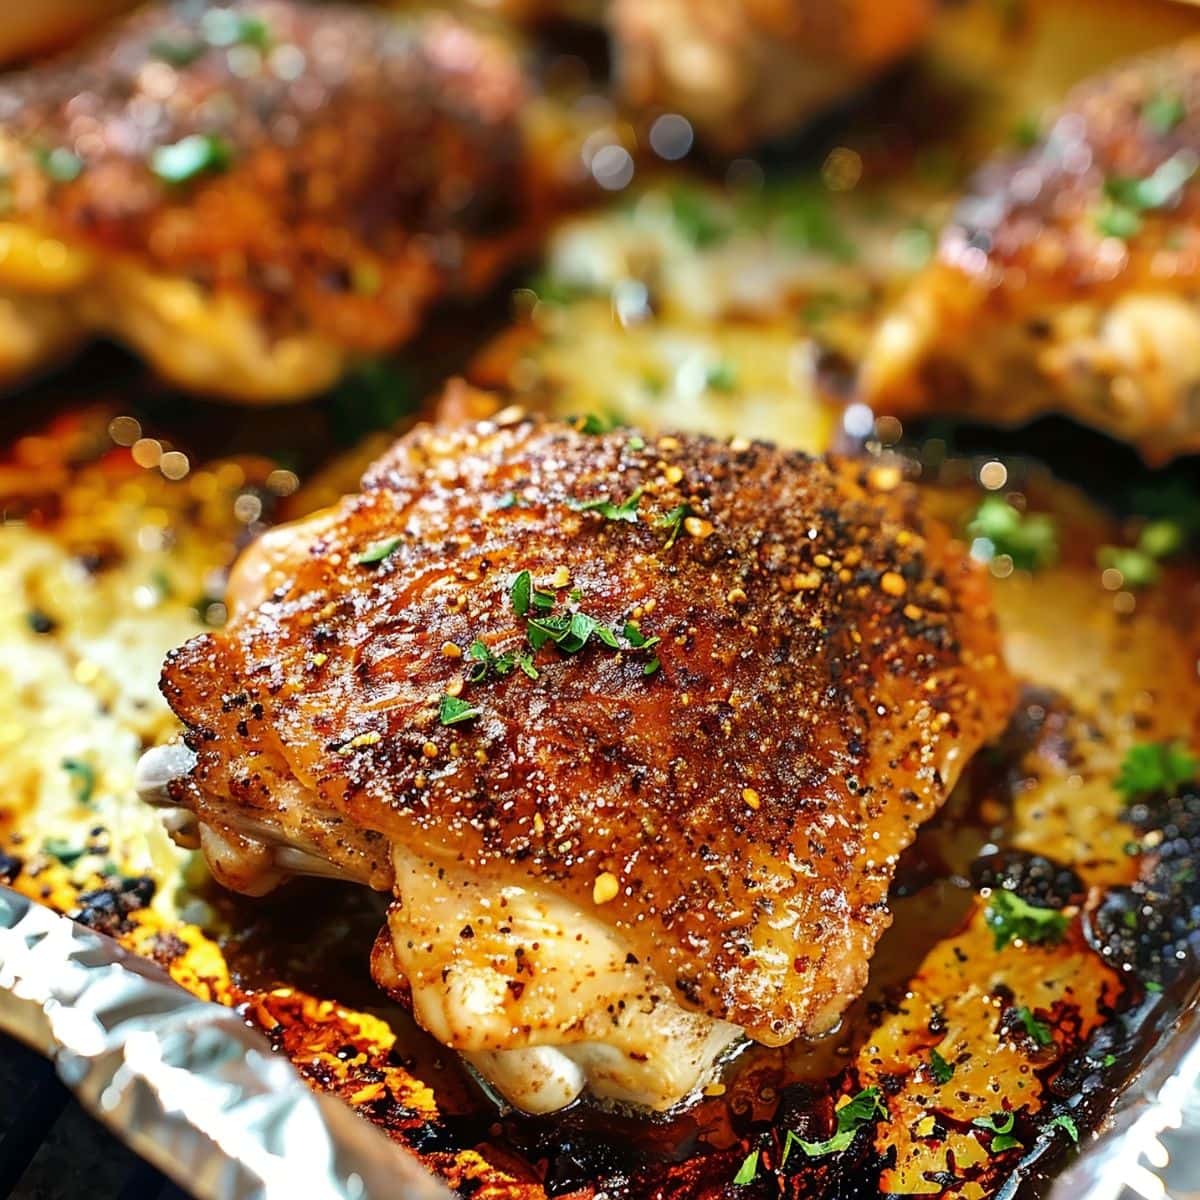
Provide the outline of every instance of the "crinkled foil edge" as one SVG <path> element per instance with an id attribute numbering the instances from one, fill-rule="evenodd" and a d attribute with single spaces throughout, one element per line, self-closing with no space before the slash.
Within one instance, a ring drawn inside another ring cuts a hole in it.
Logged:
<path id="1" fill-rule="evenodd" d="M 1193 994 L 1190 1005 L 1161 1034 L 1150 1049 L 1140 1072 L 1122 1093 L 1096 1139 L 1057 1177 L 1049 1200 L 1196 1200 L 1200 1195 L 1200 999 Z"/>
<path id="2" fill-rule="evenodd" d="M 249 1200 L 253 1198 L 356 1200 L 387 1197 L 408 1200 L 445 1200 L 451 1193 L 416 1160 L 334 1098 L 313 1093 L 286 1059 L 232 1010 L 191 996 L 156 966 L 129 953 L 109 939 L 0 886 L 0 1029 L 47 1055 L 79 1102 L 134 1150 L 200 1200 Z"/>
<path id="3" fill-rule="evenodd" d="M 134 1150 L 201 1200 L 268 1198 L 318 1200 L 446 1200 L 450 1191 L 411 1156 L 335 1099 L 312 1092 L 285 1058 L 231 1009 L 197 999 L 170 980 L 159 967 L 124 950 L 115 942 L 0 886 L 0 1029 L 47 1055 L 79 1102 Z M 1142 1071 L 1122 1095 L 1098 1137 L 1058 1176 L 1049 1200 L 1193 1200 L 1200 1195 L 1200 1004 L 1195 1003 L 1159 1038 Z"/>

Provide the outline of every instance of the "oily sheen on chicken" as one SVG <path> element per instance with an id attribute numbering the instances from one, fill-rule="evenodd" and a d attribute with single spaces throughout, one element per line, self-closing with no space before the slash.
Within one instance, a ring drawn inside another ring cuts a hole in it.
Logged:
<path id="1" fill-rule="evenodd" d="M 897 856 L 944 800 L 970 755 L 1004 726 L 1014 691 L 1001 659 L 986 576 L 890 465 L 815 459 L 767 446 L 680 435 L 645 439 L 626 430 L 594 435 L 563 424 L 500 419 L 461 427 L 418 426 L 366 472 L 361 491 L 320 514 L 267 534 L 244 555 L 231 580 L 229 624 L 174 651 L 163 670 L 162 690 L 185 727 L 184 744 L 153 752 L 142 763 L 142 788 L 206 853 L 218 880 L 260 894 L 293 870 L 338 874 L 396 894 L 375 954 L 375 974 L 437 1039 L 461 1052 L 516 1105 L 539 1112 L 562 1107 L 582 1091 L 665 1110 L 709 1082 L 722 1054 L 744 1037 L 774 1045 L 827 1034 L 864 984 L 873 946 L 890 921 L 886 894 Z"/>

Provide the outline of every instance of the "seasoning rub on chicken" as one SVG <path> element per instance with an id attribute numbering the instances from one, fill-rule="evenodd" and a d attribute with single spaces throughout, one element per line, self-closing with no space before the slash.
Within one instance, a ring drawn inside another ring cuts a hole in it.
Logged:
<path id="1" fill-rule="evenodd" d="M 228 626 L 190 641 L 168 658 L 161 686 L 186 728 L 185 742 L 143 759 L 141 789 L 203 846 L 218 880 L 256 894 L 295 870 L 338 874 L 396 894 L 375 954 L 375 974 L 436 1038 L 460 1051 L 514 1103 L 535 1112 L 559 1108 L 583 1091 L 665 1110 L 710 1080 L 719 1055 L 744 1036 L 771 1045 L 826 1035 L 864 984 L 874 943 L 890 921 L 886 895 L 897 856 L 941 803 L 974 750 L 1003 727 L 1014 693 L 1000 656 L 986 577 L 891 466 L 815 459 L 766 446 L 683 436 L 646 440 L 626 430 L 594 435 L 561 424 L 497 420 L 463 427 L 418 426 L 367 472 L 360 493 L 311 518 L 267 534 L 243 556 L 232 578 Z"/>
<path id="2" fill-rule="evenodd" d="M 31 68 L 0 83 L 0 383 L 37 367 L 95 335 L 111 336 L 135 349 L 178 385 L 252 401 L 280 401 L 312 394 L 334 382 L 354 355 L 386 351 L 411 335 L 430 301 L 455 288 L 478 286 L 510 250 L 517 219 L 531 219 L 523 192 L 519 112 L 524 88 L 510 53 L 443 14 L 405 20 L 354 6 L 262 0 L 210 7 L 187 3 L 153 6 L 125 20 L 78 56 Z"/>
<path id="3" fill-rule="evenodd" d="M 1200 449 L 1200 186 L 1200 40 L 1125 65 L 1080 87 L 1047 123 L 1044 136 L 1025 152 L 1002 155 L 982 169 L 941 240 L 938 255 L 881 326 L 862 369 L 865 396 L 880 412 L 969 412 L 985 420 L 1016 424 L 1046 411 L 1061 411 L 1133 444 L 1152 462 Z"/>

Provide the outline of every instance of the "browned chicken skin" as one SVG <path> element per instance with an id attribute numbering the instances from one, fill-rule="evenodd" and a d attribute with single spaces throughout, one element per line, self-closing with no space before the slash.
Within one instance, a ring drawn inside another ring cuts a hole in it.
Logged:
<path id="1" fill-rule="evenodd" d="M 1134 444 L 1153 461 L 1200 449 L 1200 226 L 1200 184 L 1200 41 L 1189 41 L 1161 54 L 1136 61 L 1081 86 L 1047 124 L 1047 134 L 1027 153 L 1003 155 L 982 170 L 942 238 L 937 257 L 884 322 L 862 368 L 866 398 L 882 412 L 970 412 L 989 420 L 1015 424 L 1046 411 L 1062 411 Z"/>
<path id="2" fill-rule="evenodd" d="M 497 896 L 516 886 L 599 926 L 660 1001 L 731 1024 L 772 1045 L 828 1031 L 865 981 L 872 946 L 889 921 L 885 895 L 896 857 L 943 800 L 972 751 L 1002 727 L 1014 695 L 1000 657 L 985 577 L 943 527 L 925 519 L 895 469 L 810 459 L 757 444 L 734 446 L 698 437 L 664 437 L 648 446 L 624 433 L 594 436 L 549 423 L 417 428 L 366 473 L 361 493 L 308 520 L 266 535 L 242 561 L 232 582 L 230 624 L 172 654 L 162 684 L 198 758 L 192 772 L 169 787 L 174 801 L 197 812 L 219 878 L 258 891 L 290 866 L 274 856 L 282 843 L 378 887 L 397 886 L 391 933 L 397 955 L 416 971 L 407 925 L 419 920 L 418 881 L 463 871 L 462 884 Z M 539 965 L 536 944 L 511 950 L 512 1032 L 469 1049 L 538 1044 L 538 1031 L 518 1012 Z M 526 621 L 573 613 L 600 623 L 581 648 L 567 636 L 532 650 Z M 510 660 L 478 682 L 473 643 Z M 482 952 L 475 928 L 451 956 Z M 540 599 L 520 602 L 522 571 Z"/>
<path id="3" fill-rule="evenodd" d="M 834 3 L 792 0 L 612 0 L 610 18 L 621 85 L 628 99 L 637 105 L 680 111 L 690 118 L 707 138 L 728 151 L 787 133 L 835 101 L 847 95 L 918 44 L 932 21 L 935 6 L 928 0 L 838 0 Z"/>
<path id="4" fill-rule="evenodd" d="M 76 57 L 29 70 L 0 86 L 0 161 L 5 169 L 7 206 L 0 227 L 0 297 L 11 312 L 0 324 L 0 374 L 14 374 L 93 330 L 114 332 L 183 384 L 253 399 L 284 399 L 317 391 L 335 379 L 350 355 L 391 349 L 410 335 L 429 302 L 452 288 L 477 285 L 495 269 L 519 222 L 532 219 L 522 182 L 521 75 L 509 52 L 443 14 L 406 21 L 351 6 L 260 0 L 223 7 L 155 6 L 128 19 Z"/>

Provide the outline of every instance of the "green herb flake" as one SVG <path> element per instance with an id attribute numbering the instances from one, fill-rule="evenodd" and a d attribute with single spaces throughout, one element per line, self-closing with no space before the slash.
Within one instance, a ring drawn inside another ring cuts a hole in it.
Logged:
<path id="1" fill-rule="evenodd" d="M 1096 564 L 1103 570 L 1115 570 L 1121 575 L 1123 586 L 1138 589 L 1148 587 L 1157 582 L 1160 576 L 1160 567 L 1154 558 L 1139 548 L 1105 545 L 1098 549 L 1096 555 Z"/>
<path id="2" fill-rule="evenodd" d="M 75 181 L 82 173 L 85 165 L 83 159 L 64 146 L 36 151 L 36 157 L 39 167 L 48 178 L 57 183 L 69 183 Z"/>
<path id="3" fill-rule="evenodd" d="M 668 530 L 668 536 L 663 548 L 665 550 L 670 549 L 676 541 L 682 529 L 685 518 L 691 514 L 690 505 L 682 504 L 657 517 L 653 522 L 656 528 Z"/>
<path id="4" fill-rule="evenodd" d="M 385 560 L 398 548 L 402 541 L 401 537 L 398 536 L 379 540 L 371 544 L 366 550 L 355 556 L 354 562 L 359 565 L 372 565 L 377 564 Z"/>
<path id="5" fill-rule="evenodd" d="M 1047 1134 L 1057 1128 L 1063 1129 L 1073 1143 L 1079 1144 L 1079 1133 L 1078 1128 L 1073 1118 L 1065 1114 L 1059 1114 L 1046 1123 L 1043 1127 L 1043 1131 Z"/>
<path id="6" fill-rule="evenodd" d="M 1014 1116 L 1011 1112 L 988 1117 L 979 1117 L 972 1120 L 972 1125 L 992 1133 L 988 1153 L 997 1154 L 1009 1149 L 1019 1148 L 1023 1145 L 1012 1133 L 1014 1125 Z"/>
<path id="7" fill-rule="evenodd" d="M 707 390 L 723 393 L 731 393 L 737 386 L 738 377 L 734 364 L 725 359 L 708 366 L 705 379 Z"/>
<path id="8" fill-rule="evenodd" d="M 227 170 L 232 163 L 233 155 L 232 147 L 225 139 L 217 135 L 192 134 L 174 143 L 156 148 L 151 157 L 151 170 L 161 180 L 170 184 L 183 184 L 208 173 L 217 173 Z"/>
<path id="9" fill-rule="evenodd" d="M 1116 1056 L 1108 1052 L 1101 1061 L 1101 1066 L 1104 1068 L 1108 1068 L 1112 1066 L 1116 1063 Z"/>
<path id="10" fill-rule="evenodd" d="M 647 677 L 654 675 L 660 669 L 661 665 L 660 659 L 656 656 L 646 663 L 643 669 L 643 675 Z"/>
<path id="11" fill-rule="evenodd" d="M 1162 993 L 1163 987 L 1161 982 L 1154 980 L 1146 980 L 1144 984 L 1146 992 L 1154 994 Z"/>
<path id="12" fill-rule="evenodd" d="M 638 521 L 637 508 L 645 488 L 639 486 L 623 501 L 615 503 L 607 496 L 588 501 L 581 501 L 568 498 L 565 503 L 567 507 L 577 512 L 596 512 L 606 520 L 634 523 Z"/>
<path id="13" fill-rule="evenodd" d="M 626 443 L 626 448 L 631 451 L 636 452 L 645 449 L 646 444 L 644 439 L 638 435 L 634 435 L 629 438 Z"/>
<path id="14" fill-rule="evenodd" d="M 1160 794 L 1175 796 L 1183 785 L 1194 782 L 1200 773 L 1200 763 L 1183 742 L 1167 743 L 1143 743 L 1132 746 L 1125 755 L 1113 787 L 1130 803 L 1138 797 Z"/>
<path id="15" fill-rule="evenodd" d="M 602 435 L 613 431 L 621 427 L 622 422 L 619 416 L 611 412 L 604 414 L 590 412 L 575 420 L 574 424 L 576 429 L 583 434 L 592 435 Z"/>
<path id="16" fill-rule="evenodd" d="M 954 1075 L 955 1067 L 942 1056 L 937 1049 L 933 1048 L 930 1053 L 930 1073 L 936 1083 L 940 1085 L 946 1084 Z"/>
<path id="17" fill-rule="evenodd" d="M 1067 926 L 1067 918 L 1058 910 L 1034 906 L 1014 893 L 1002 888 L 995 888 L 992 893 L 985 914 L 985 920 L 993 934 L 994 948 L 999 951 L 1018 939 L 1027 944 L 1056 944 L 1062 940 Z"/>
<path id="18" fill-rule="evenodd" d="M 966 528 L 967 534 L 973 539 L 972 553 L 987 560 L 998 555 L 1007 555 L 1018 568 L 1032 571 L 1052 564 L 1058 557 L 1057 529 L 1050 515 L 1020 512 L 999 495 L 989 495 L 983 499 Z"/>
<path id="19" fill-rule="evenodd" d="M 449 695 L 443 695 L 440 702 L 439 713 L 440 725 L 449 726 L 476 719 L 481 715 L 481 710 L 470 703 Z"/>
<path id="20" fill-rule="evenodd" d="M 1105 237 L 1126 240 L 1137 235 L 1142 226 L 1142 220 L 1137 212 L 1126 206 L 1110 202 L 1100 208 L 1096 218 L 1096 229 Z"/>
<path id="21" fill-rule="evenodd" d="M 1027 114 L 1018 119 L 1012 130 L 1013 141 L 1019 148 L 1029 149 L 1036 145 L 1042 136 L 1041 123 L 1038 117 Z"/>
<path id="22" fill-rule="evenodd" d="M 760 1151 L 756 1149 L 746 1156 L 732 1180 L 733 1184 L 737 1186 L 744 1186 L 753 1182 L 757 1174 Z"/>
<path id="23" fill-rule="evenodd" d="M 1044 1048 L 1053 1044 L 1053 1036 L 1050 1027 L 1036 1018 L 1031 1010 L 1026 1006 L 1021 1006 L 1015 1010 L 1016 1016 L 1028 1036 L 1040 1047 Z"/>
<path id="24" fill-rule="evenodd" d="M 534 664 L 530 654 L 522 652 L 516 656 L 516 665 L 530 680 L 537 680 L 540 674 Z"/>
<path id="25" fill-rule="evenodd" d="M 198 60 L 207 50 L 206 42 L 196 39 L 180 39 L 158 38 L 151 42 L 148 48 L 150 56 L 177 68 L 183 68 Z"/>
<path id="26" fill-rule="evenodd" d="M 1173 131 L 1186 117 L 1186 107 L 1182 97 L 1176 92 L 1161 91 L 1146 101 L 1141 110 L 1141 119 L 1148 129 L 1161 136 L 1165 136 Z"/>
<path id="27" fill-rule="evenodd" d="M 218 47 L 231 47 L 237 45 L 249 45 L 261 50 L 267 50 L 271 43 L 270 32 L 266 23 L 260 18 L 253 15 L 240 13 L 224 8 L 210 8 L 203 15 L 202 28 L 205 39 L 210 45 Z"/>
<path id="28" fill-rule="evenodd" d="M 61 766 L 70 779 L 77 803 L 86 807 L 90 807 L 94 798 L 97 780 L 96 769 L 84 761 L 72 758 L 64 758 L 61 762 Z"/>
<path id="29" fill-rule="evenodd" d="M 496 657 L 481 640 L 475 639 L 468 648 L 467 656 L 470 661 L 467 672 L 467 681 L 471 683 L 481 683 L 493 672 L 497 677 L 503 678 L 512 672 L 518 665 L 516 657 L 511 653 L 506 653 Z"/>
<path id="30" fill-rule="evenodd" d="M 843 1151 L 849 1147 L 858 1131 L 878 1118 L 886 1118 L 888 1114 L 879 1089 L 875 1087 L 868 1087 L 859 1092 L 837 1111 L 835 1133 L 825 1141 L 813 1142 L 801 1138 L 789 1129 L 787 1133 L 780 1166 L 785 1164 L 794 1144 L 808 1157 L 819 1157 Z"/>
<path id="31" fill-rule="evenodd" d="M 1141 213 L 1161 209 L 1173 201 L 1181 190 L 1195 175 L 1198 163 L 1194 154 L 1181 151 L 1168 158 L 1146 177 L 1112 176 L 1105 182 L 1106 204 L 1098 213 L 1097 222 L 1100 231 L 1107 236 L 1125 238 L 1135 235 L 1141 228 Z"/>
<path id="32" fill-rule="evenodd" d="M 693 188 L 680 187 L 673 190 L 670 197 L 672 219 L 675 228 L 695 249 L 703 249 L 717 245 L 726 240 L 731 232 L 731 225 L 703 192 Z"/>
<path id="33" fill-rule="evenodd" d="M 43 853 L 55 858 L 65 866 L 71 866 L 90 852 L 84 847 L 72 846 L 65 838 L 55 837 L 49 837 L 43 840 L 42 849 Z"/>
<path id="34" fill-rule="evenodd" d="M 510 587 L 510 599 L 514 610 L 518 616 L 525 616 L 529 610 L 532 592 L 532 578 L 529 570 L 523 570 L 515 576 Z"/>

